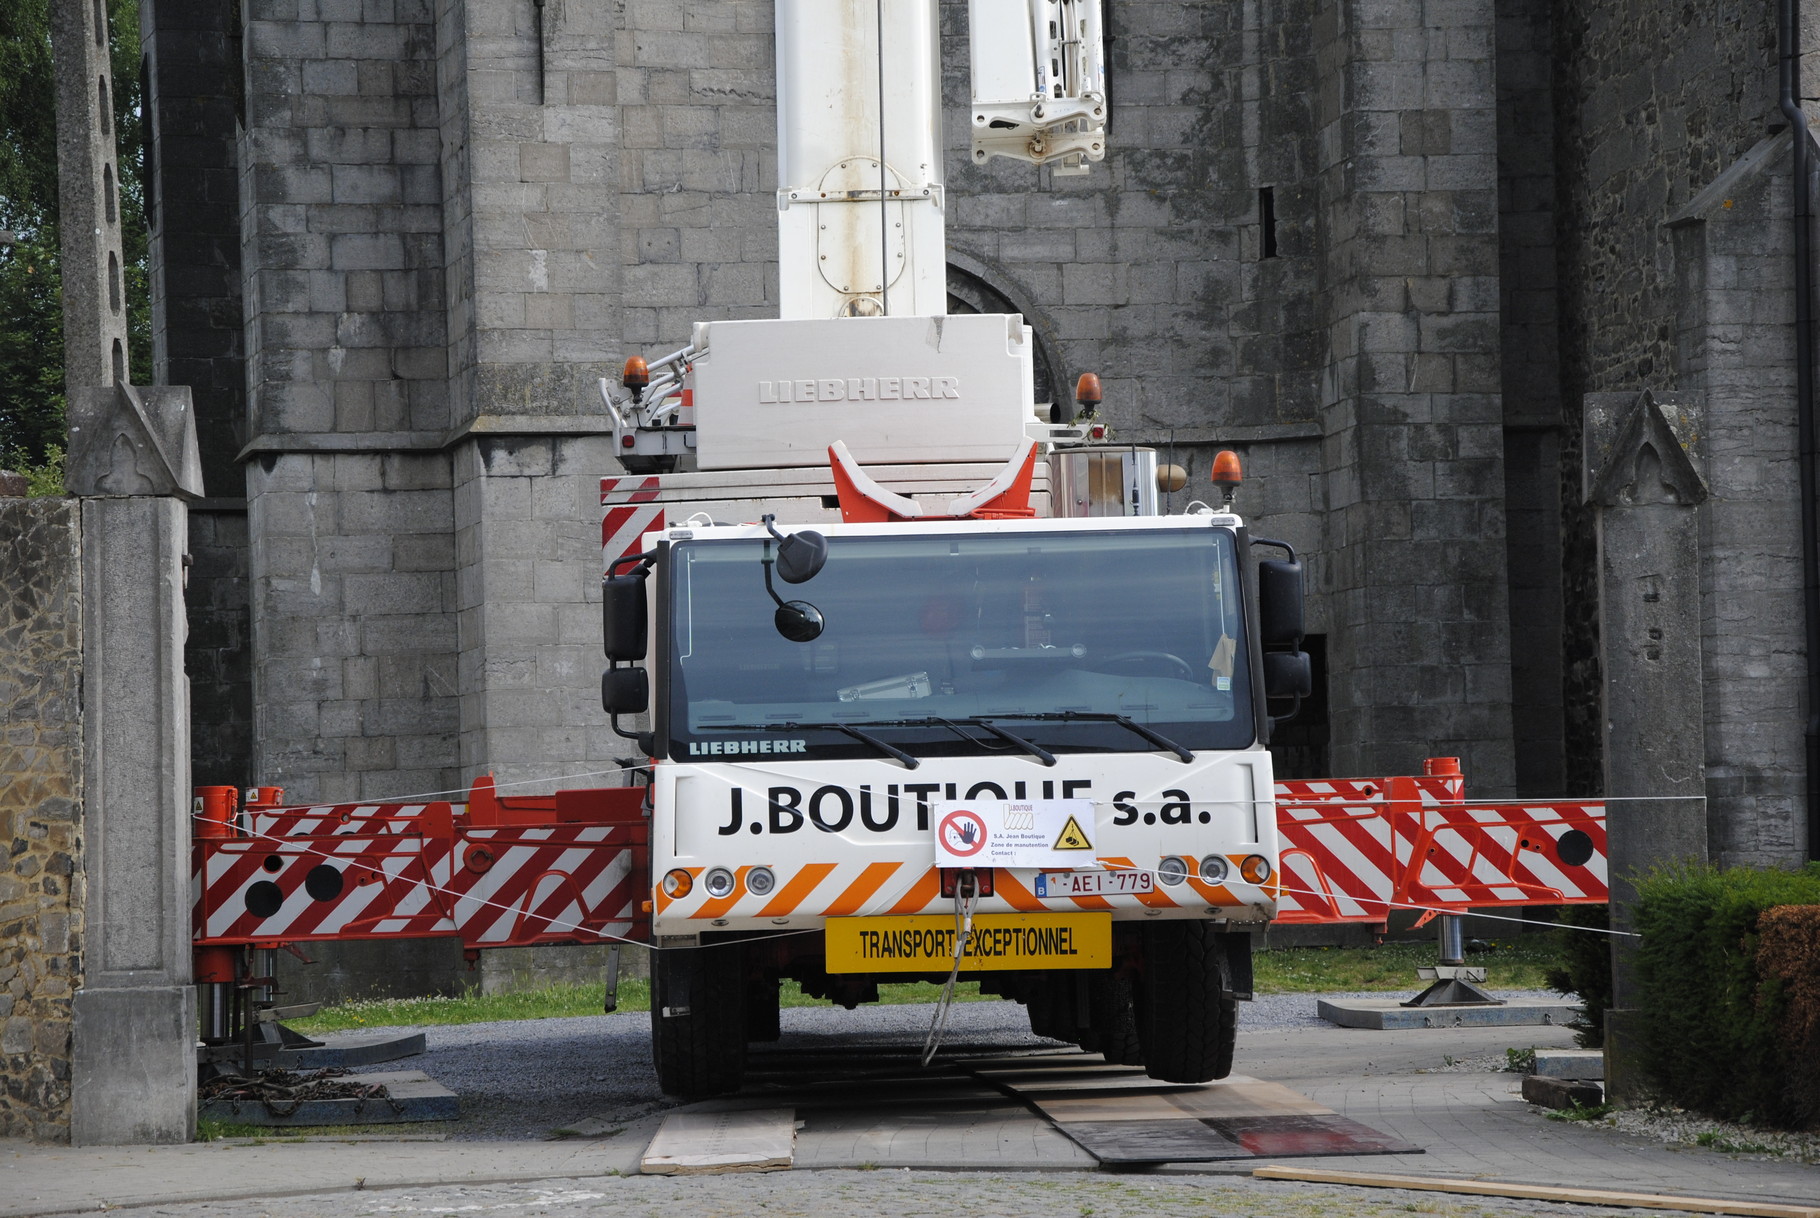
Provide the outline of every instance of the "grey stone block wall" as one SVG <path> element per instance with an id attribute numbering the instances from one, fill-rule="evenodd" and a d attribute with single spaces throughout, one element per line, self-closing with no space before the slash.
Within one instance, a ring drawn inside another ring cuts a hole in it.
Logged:
<path id="1" fill-rule="evenodd" d="M 140 0 L 141 40 L 147 79 L 146 140 L 153 153 L 147 160 L 146 213 L 150 235 L 150 274 L 154 282 L 152 332 L 155 383 L 190 387 L 208 495 L 239 500 L 245 488 L 235 457 L 246 438 L 246 390 L 238 224 L 239 204 L 234 133 L 241 93 L 241 32 L 228 5 L 161 5 Z"/>
<path id="2" fill-rule="evenodd" d="M 1498 117 L 1500 365 L 1505 427 L 1505 477 L 1512 663 L 1512 711 L 1517 794 L 1548 797 L 1568 790 L 1563 759 L 1567 709 L 1564 704 L 1561 512 L 1561 419 L 1555 217 L 1553 6 L 1546 0 L 1506 0 L 1497 6 L 1495 38 Z M 1595 736 L 1596 713 L 1575 726 Z"/>
<path id="3" fill-rule="evenodd" d="M 192 711 L 191 768 L 197 785 L 253 785 L 252 628 L 248 578 L 250 557 L 244 501 L 211 501 L 205 505 L 192 505 L 189 515 L 189 555 L 192 560 L 185 593 L 189 629 L 184 666 L 190 682 Z M 236 478 L 244 478 L 237 464 L 230 467 Z"/>
<path id="4" fill-rule="evenodd" d="M 1590 522 L 1575 490 L 1581 463 L 1577 428 L 1583 394 L 1666 386 L 1674 381 L 1675 276 L 1663 222 L 1754 145 L 1776 117 L 1775 5 L 1671 10 L 1645 0 L 1578 1 L 1557 7 L 1554 29 L 1558 195 L 1560 347 L 1563 469 L 1567 472 L 1563 510 L 1566 699 L 1569 710 L 1566 763 L 1570 789 L 1592 790 L 1598 780 L 1598 665 Z"/>
<path id="5" fill-rule="evenodd" d="M 612 87 L 618 115 L 618 218 L 622 269 L 616 356 L 658 348 L 668 351 L 688 343 L 693 322 L 711 318 L 749 319 L 777 316 L 777 274 L 774 40 L 772 6 L 762 0 L 627 0 L 607 42 L 612 48 Z"/>
<path id="6" fill-rule="evenodd" d="M 83 788 L 81 579 L 79 512 L 74 500 L 0 498 L 0 705 L 6 709 L 6 730 L 0 737 L 0 838 L 7 846 L 0 868 L 0 1136 L 62 1141 L 69 1139 L 73 993 L 82 983 L 84 923 L 80 814 Z"/>
<path id="7" fill-rule="evenodd" d="M 396 0 L 373 6 L 325 0 L 247 0 L 245 6 L 246 122 L 239 146 L 250 446 L 257 451 L 316 446 L 377 448 L 439 444 L 449 425 L 444 315 L 442 209 L 433 0 Z"/>
<path id="8" fill-rule="evenodd" d="M 1793 354 L 1791 139 L 1786 134 L 1762 141 L 1670 219 L 1677 278 L 1676 360 L 1679 384 L 1703 402 L 1700 451 L 1713 498 L 1702 510 L 1702 611 L 1709 853 L 1722 864 L 1787 865 L 1802 859 L 1806 845 L 1804 707 L 1806 670 Z"/>
<path id="9" fill-rule="evenodd" d="M 460 720 L 451 488 L 448 456 L 434 453 L 267 454 L 248 466 L 255 707 L 255 779 L 284 789 L 293 801 L 377 799 L 460 787 L 456 761 Z"/>
<path id="10" fill-rule="evenodd" d="M 637 753 L 635 747 L 612 733 L 598 697 L 601 667 L 599 471 L 611 466 L 611 437 L 478 437 L 457 450 L 455 490 L 458 613 L 460 639 L 461 737 L 460 765 L 467 775 L 491 771 L 500 783 L 536 783 L 512 789 L 526 795 L 566 787 L 621 785 L 613 758 Z"/>
<path id="11" fill-rule="evenodd" d="M 1316 22 L 1327 354 L 1322 411 L 1328 542 L 1322 589 L 1330 599 L 1334 766 L 1339 773 L 1417 773 L 1424 756 L 1458 754 L 1475 793 L 1506 792 L 1513 781 L 1500 354 L 1494 19 L 1490 0 L 1436 6 L 1395 0 L 1343 0 L 1321 7 Z M 1402 49 L 1373 58 L 1381 46 Z"/>
<path id="12" fill-rule="evenodd" d="M 617 103 L 612 5 L 508 5 L 438 0 L 437 31 L 448 302 L 447 321 L 453 383 L 451 425 L 462 431 L 597 428 L 602 411 L 596 387 L 598 377 L 618 371 L 622 235 L 628 226 L 616 207 L 621 175 L 621 117 Z"/>

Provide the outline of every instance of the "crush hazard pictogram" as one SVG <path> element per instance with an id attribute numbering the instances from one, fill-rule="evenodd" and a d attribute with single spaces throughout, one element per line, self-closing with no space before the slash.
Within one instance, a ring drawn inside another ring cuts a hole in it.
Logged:
<path id="1" fill-rule="evenodd" d="M 1070 815 L 1053 845 L 1054 850 L 1093 850 L 1092 844 L 1080 827 L 1075 817 Z"/>

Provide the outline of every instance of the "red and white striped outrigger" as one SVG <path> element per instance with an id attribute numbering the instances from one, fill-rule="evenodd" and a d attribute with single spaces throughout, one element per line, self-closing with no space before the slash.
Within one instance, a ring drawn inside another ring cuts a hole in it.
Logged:
<path id="1" fill-rule="evenodd" d="M 375 803 L 285 807 L 277 788 L 255 788 L 241 807 L 233 788 L 199 788 L 193 860 L 193 941 L 211 976 L 220 976 L 220 958 L 207 950 L 326 941 L 455 937 L 468 949 L 645 940 L 652 902 L 666 900 L 648 876 L 648 827 L 639 786 L 567 791 L 548 796 L 500 798 L 490 778 L 481 779 L 465 802 Z M 1276 920 L 1285 923 L 1384 923 L 1393 909 L 1452 912 L 1491 907 L 1605 902 L 1608 898 L 1604 807 L 1596 802 L 1471 803 L 1463 800 L 1463 776 L 1445 759 L 1435 759 L 1427 776 L 1278 782 L 1277 824 L 1283 839 Z M 781 876 L 779 900 L 803 884 Z"/>
<path id="2" fill-rule="evenodd" d="M 643 939 L 648 932 L 647 822 L 642 812 L 643 789 L 631 787 L 565 791 L 549 796 L 500 798 L 490 777 L 475 783 L 467 802 L 377 803 L 284 807 L 277 788 L 254 788 L 242 807 L 233 788 L 198 789 L 192 864 L 193 932 L 199 978 L 217 980 L 234 948 L 323 941 L 455 937 L 468 949 Z"/>
<path id="3" fill-rule="evenodd" d="M 1296 780 L 1277 782 L 1281 890 L 1276 921 L 1289 924 L 1384 923 L 1392 910 L 1421 910 L 1426 915 L 1495 907 L 1607 903 L 1609 896 L 1604 804 L 1594 801 L 1466 802 L 1456 758 L 1430 759 L 1423 776 L 1370 779 Z"/>

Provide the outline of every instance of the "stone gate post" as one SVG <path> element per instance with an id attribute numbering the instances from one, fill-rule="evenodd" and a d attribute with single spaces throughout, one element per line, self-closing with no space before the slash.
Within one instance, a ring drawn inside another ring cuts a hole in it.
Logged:
<path id="1" fill-rule="evenodd" d="M 1613 930 L 1630 930 L 1635 875 L 1656 865 L 1707 858 L 1699 516 L 1708 490 L 1689 453 L 1698 420 L 1698 407 L 1686 396 L 1646 391 L 1641 394 L 1590 394 L 1584 402 L 1585 495 L 1595 514 L 1604 707 L 1604 768 Z M 1607 1095 L 1619 1100 L 1634 1098 L 1637 1086 L 1628 1016 L 1635 1005 L 1634 939 L 1613 938 L 1613 1009 L 1606 1013 Z"/>
<path id="2" fill-rule="evenodd" d="M 197 1026 L 189 944 L 189 704 L 182 649 L 187 630 L 183 591 L 188 529 L 186 500 L 203 494 L 196 431 L 187 388 L 131 388 L 114 105 L 106 6 L 86 0 L 52 0 L 51 21 L 56 83 L 66 393 L 69 433 L 66 485 L 81 501 L 83 790 L 81 808 L 84 932 L 80 983 L 72 1001 L 70 1137 L 78 1145 L 188 1141 L 194 1132 Z"/>

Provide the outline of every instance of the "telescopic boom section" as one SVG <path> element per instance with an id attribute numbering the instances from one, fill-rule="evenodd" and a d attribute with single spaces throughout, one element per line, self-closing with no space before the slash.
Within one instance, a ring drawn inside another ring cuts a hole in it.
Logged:
<path id="1" fill-rule="evenodd" d="M 931 0 L 779 0 L 776 6 L 780 257 L 780 314 L 783 319 L 946 314 L 937 5 Z"/>
<path id="2" fill-rule="evenodd" d="M 781 318 L 786 319 L 946 314 L 946 292 L 940 50 L 936 0 L 780 0 L 776 3 Z M 1104 156 L 1106 142 L 1100 0 L 970 0 L 973 158 L 976 163 L 999 155 L 1052 166 L 1057 173 L 1079 173 Z"/>

